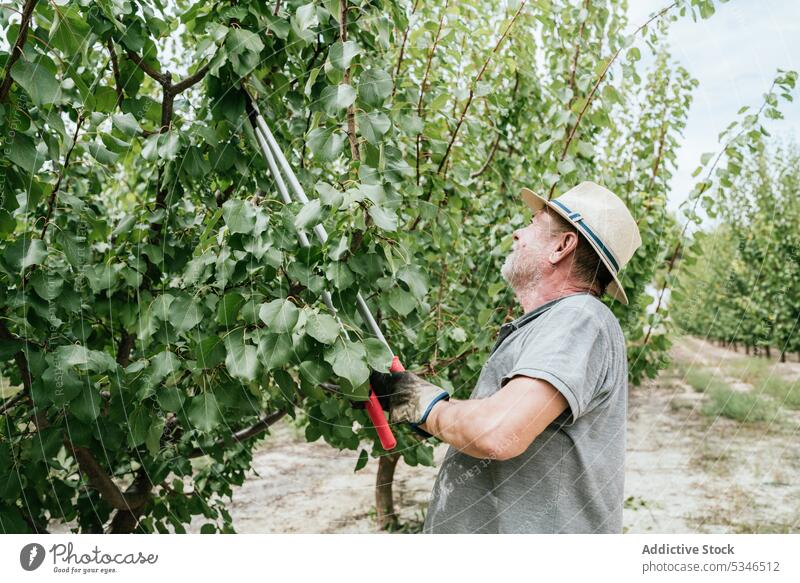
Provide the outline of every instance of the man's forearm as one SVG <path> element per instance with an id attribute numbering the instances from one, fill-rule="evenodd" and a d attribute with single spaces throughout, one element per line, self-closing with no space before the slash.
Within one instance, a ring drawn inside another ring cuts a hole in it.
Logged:
<path id="1" fill-rule="evenodd" d="M 492 429 L 487 421 L 487 399 L 471 399 L 469 400 L 455 400 L 441 401 L 435 405 L 429 414 L 425 423 L 420 426 L 423 430 L 452 445 L 466 454 L 478 458 L 486 458 L 493 457 L 494 453 L 489 446 Z"/>

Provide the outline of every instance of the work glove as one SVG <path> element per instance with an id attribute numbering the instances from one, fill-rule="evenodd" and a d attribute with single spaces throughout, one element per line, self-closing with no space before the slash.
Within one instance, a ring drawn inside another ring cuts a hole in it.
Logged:
<path id="1" fill-rule="evenodd" d="M 428 438 L 433 436 L 418 426 L 424 424 L 433 406 L 441 400 L 448 400 L 451 396 L 445 389 L 430 383 L 410 372 L 404 372 L 382 373 L 374 370 L 370 376 L 370 383 L 383 409 L 390 412 L 389 422 L 394 423 L 408 423 L 415 432 L 423 437 Z"/>

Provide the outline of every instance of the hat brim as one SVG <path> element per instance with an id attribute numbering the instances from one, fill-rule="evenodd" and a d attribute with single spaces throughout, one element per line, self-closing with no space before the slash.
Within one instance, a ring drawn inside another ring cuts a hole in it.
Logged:
<path id="1" fill-rule="evenodd" d="M 614 269 L 605 258 L 603 254 L 596 244 L 588 237 L 583 237 L 589 243 L 612 276 L 613 280 L 607 287 L 605 293 L 626 306 L 629 302 L 621 283 Z M 543 207 L 548 207 L 557 213 L 569 223 L 573 225 L 581 232 L 576 222 L 569 218 L 561 208 L 553 204 L 545 198 L 535 193 L 529 189 L 523 188 L 520 193 L 523 200 L 529 208 L 535 212 L 540 211 Z"/>

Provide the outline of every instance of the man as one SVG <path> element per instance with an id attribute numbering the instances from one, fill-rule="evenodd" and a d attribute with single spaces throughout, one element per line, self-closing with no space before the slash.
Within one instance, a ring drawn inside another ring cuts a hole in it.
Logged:
<path id="1" fill-rule="evenodd" d="M 641 244 L 638 226 L 624 204 L 613 192 L 592 182 L 583 182 L 551 202 L 523 188 L 522 198 L 535 213 L 529 225 L 514 232 L 513 248 L 501 271 L 512 288 L 525 314 L 504 326 L 468 400 L 451 400 L 447 392 L 411 373 L 372 374 L 372 387 L 390 409 L 392 422 L 407 422 L 424 437 L 433 435 L 450 444 L 434 486 L 424 528 L 425 533 L 618 533 L 622 531 L 623 473 L 627 403 L 627 366 L 625 340 L 617 318 L 598 298 L 605 293 L 627 305 L 627 298 L 617 275 Z"/>

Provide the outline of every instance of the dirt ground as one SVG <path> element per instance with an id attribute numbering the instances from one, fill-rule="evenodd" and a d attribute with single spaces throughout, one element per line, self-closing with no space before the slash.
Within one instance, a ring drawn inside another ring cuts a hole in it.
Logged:
<path id="1" fill-rule="evenodd" d="M 695 533 L 721 533 L 800 532 L 800 421 L 795 412 L 789 412 L 783 420 L 772 423 L 747 424 L 721 417 L 709 417 L 699 414 L 704 395 L 686 384 L 673 368 L 662 373 L 657 380 L 630 392 L 626 469 L 626 494 L 628 498 L 624 518 L 626 532 Z M 686 338 L 676 343 L 672 353 L 676 367 L 701 366 L 713 369 L 743 355 L 694 338 Z M 798 363 L 774 364 L 776 374 L 797 378 Z M 734 391 L 753 389 L 743 382 L 728 378 Z"/>
<path id="2" fill-rule="evenodd" d="M 706 396 L 688 385 L 682 375 L 690 367 L 716 368 L 744 356 L 691 337 L 677 341 L 673 350 L 673 366 L 654 380 L 630 391 L 626 467 L 625 533 L 719 533 L 800 532 L 800 415 L 793 411 L 777 422 L 752 424 L 702 414 L 700 410 Z M 236 489 L 228 507 L 238 533 L 375 533 L 374 488 L 377 461 L 371 457 L 366 467 L 355 474 L 356 451 L 337 452 L 322 441 L 307 444 L 298 428 L 282 422 L 256 451 L 253 470 L 244 485 Z M 438 467 L 409 467 L 401 461 L 397 467 L 394 486 L 396 510 L 409 531 L 419 531 Z M 775 364 L 772 370 L 786 378 L 800 377 L 800 364 Z M 726 379 L 734 390 L 746 391 L 753 388 L 737 379 Z M 197 518 L 187 530 L 198 533 L 205 520 Z M 434 460 L 439 466 L 447 446 L 437 447 Z"/>

